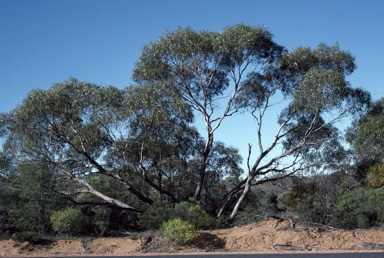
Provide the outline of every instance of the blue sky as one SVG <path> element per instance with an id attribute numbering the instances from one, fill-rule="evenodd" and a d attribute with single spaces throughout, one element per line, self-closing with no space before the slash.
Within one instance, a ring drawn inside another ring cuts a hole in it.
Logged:
<path id="1" fill-rule="evenodd" d="M 103 85 L 113 85 L 121 89 L 132 84 L 131 77 L 134 64 L 138 59 L 143 45 L 156 40 L 167 30 L 172 30 L 182 26 L 190 26 L 197 30 L 219 31 L 226 26 L 242 23 L 257 26 L 266 26 L 275 36 L 275 41 L 290 50 L 302 46 L 314 47 L 321 42 L 332 44 L 338 42 L 341 49 L 350 51 L 356 58 L 357 70 L 349 79 L 353 86 L 362 87 L 370 91 L 376 100 L 384 95 L 384 1 L 379 0 L 207 0 L 45 0 L 0 0 L 0 112 L 7 112 L 16 107 L 31 90 L 36 88 L 47 89 L 54 83 L 63 81 L 70 77 Z M 235 121 L 225 124 L 219 135 L 218 140 L 231 139 L 229 143 L 246 151 L 249 139 L 232 137 L 244 129 L 252 133 L 254 128 Z"/>

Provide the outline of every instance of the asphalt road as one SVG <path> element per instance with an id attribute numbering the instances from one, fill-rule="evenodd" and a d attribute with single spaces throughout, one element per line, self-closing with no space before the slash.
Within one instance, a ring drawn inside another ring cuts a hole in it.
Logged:
<path id="1" fill-rule="evenodd" d="M 211 258 L 384 258 L 384 252 L 373 252 L 369 253 L 337 253 L 315 254 L 282 254 L 223 254 L 217 255 L 213 254 L 191 255 L 172 255 L 166 256 L 168 255 L 144 256 L 126 256 L 125 258 L 131 258 L 135 257 L 140 258 L 146 257 L 161 258 L 203 258 L 207 256 Z M 124 258 L 123 256 L 109 256 L 105 257 L 99 256 L 92 257 L 88 256 L 87 258 Z M 70 258 L 85 258 L 83 257 L 72 257 Z"/>

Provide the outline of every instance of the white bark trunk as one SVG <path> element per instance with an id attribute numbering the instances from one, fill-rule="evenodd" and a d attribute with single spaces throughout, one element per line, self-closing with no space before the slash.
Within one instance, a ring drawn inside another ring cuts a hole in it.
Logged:
<path id="1" fill-rule="evenodd" d="M 90 184 L 83 180 L 78 178 L 76 178 L 74 180 L 83 185 L 88 189 L 88 193 L 89 192 L 100 198 L 105 201 L 111 204 L 113 204 L 119 207 L 136 211 L 138 211 L 138 210 L 131 206 L 119 200 L 109 197 L 105 195 L 93 188 Z"/>
<path id="2" fill-rule="evenodd" d="M 250 190 L 252 177 L 248 177 L 247 181 L 245 182 L 245 186 L 243 191 L 240 197 L 236 203 L 236 205 L 234 207 L 229 219 L 232 220 L 233 220 L 236 215 L 241 204 L 244 199 Z"/>

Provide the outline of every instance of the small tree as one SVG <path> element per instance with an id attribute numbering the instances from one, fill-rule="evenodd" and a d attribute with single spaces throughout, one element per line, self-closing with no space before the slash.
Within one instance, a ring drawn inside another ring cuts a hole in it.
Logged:
<path id="1" fill-rule="evenodd" d="M 53 214 L 52 215 L 50 219 L 52 226 L 53 230 L 57 232 L 58 233 L 62 233 L 74 235 L 77 235 L 83 232 L 87 224 L 87 218 L 83 215 L 81 211 L 77 209 L 69 207 L 68 209 L 58 211 Z"/>
<path id="2" fill-rule="evenodd" d="M 56 183 L 52 172 L 47 164 L 39 160 L 30 160 L 26 161 L 18 162 L 12 170 L 12 175 L 9 181 L 9 192 L 11 192 L 12 200 L 11 199 L 12 208 L 9 212 L 8 219 L 12 227 L 20 231 L 30 231 L 42 233 L 51 231 L 50 222 L 50 217 L 55 210 L 60 207 L 61 197 L 54 191 Z"/>

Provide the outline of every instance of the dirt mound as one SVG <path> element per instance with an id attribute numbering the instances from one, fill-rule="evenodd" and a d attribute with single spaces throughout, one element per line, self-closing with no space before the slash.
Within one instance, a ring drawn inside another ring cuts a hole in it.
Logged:
<path id="1" fill-rule="evenodd" d="M 218 236 L 224 239 L 226 243 L 225 248 L 229 250 L 239 250 L 244 251 L 259 252 L 275 250 L 297 250 L 308 251 L 345 250 L 355 250 L 366 249 L 370 246 L 376 245 L 377 249 L 383 249 L 384 245 L 384 231 L 380 230 L 368 230 L 348 231 L 328 227 L 300 226 L 293 228 L 290 227 L 290 223 L 286 222 L 279 223 L 275 220 L 269 220 L 239 228 L 235 228 L 226 232 L 220 232 Z"/>
<path id="2" fill-rule="evenodd" d="M 379 229 L 375 230 L 361 230 L 349 231 L 321 226 L 296 225 L 294 229 L 289 222 L 271 219 L 242 227 L 236 227 L 228 229 L 209 231 L 202 231 L 199 239 L 187 245 L 180 246 L 161 238 L 149 236 L 134 239 L 130 238 L 98 238 L 94 239 L 88 238 L 68 240 L 60 240 L 38 245 L 26 242 L 20 243 L 9 240 L 0 241 L 0 257 L 35 256 L 43 257 L 64 256 L 85 256 L 90 255 L 94 256 L 109 255 L 141 255 L 155 253 L 187 253 L 216 252 L 260 253 L 283 252 L 326 252 L 371 250 L 378 251 L 384 251 L 384 231 Z"/>

